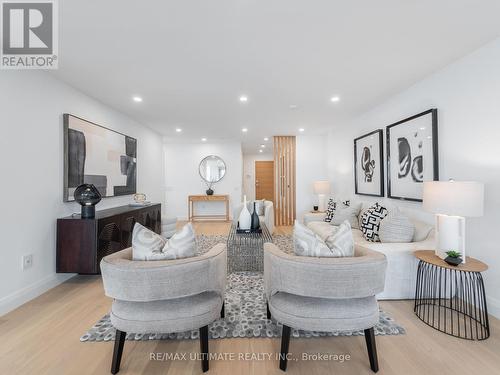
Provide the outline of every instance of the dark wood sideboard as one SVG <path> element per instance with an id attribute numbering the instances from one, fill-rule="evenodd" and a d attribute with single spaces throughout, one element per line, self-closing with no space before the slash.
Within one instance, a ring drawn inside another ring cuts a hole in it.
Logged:
<path id="1" fill-rule="evenodd" d="M 154 204 L 149 206 L 139 207 L 122 206 L 114 208 L 98 211 L 94 219 L 81 219 L 79 215 L 61 218 L 57 219 L 57 236 L 56 273 L 100 274 L 99 264 L 103 257 L 131 246 L 133 226 L 137 222 L 158 233 L 161 233 L 161 204 Z"/>

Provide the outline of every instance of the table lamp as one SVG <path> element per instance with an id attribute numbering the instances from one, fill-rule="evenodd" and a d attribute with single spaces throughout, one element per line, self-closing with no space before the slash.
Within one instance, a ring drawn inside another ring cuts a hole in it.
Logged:
<path id="1" fill-rule="evenodd" d="M 313 185 L 314 194 L 318 195 L 318 201 L 319 211 L 325 211 L 326 209 L 326 205 L 325 203 L 327 194 L 330 194 L 330 182 L 328 181 L 315 181 Z"/>
<path id="2" fill-rule="evenodd" d="M 442 181 L 438 181 L 424 182 L 423 189 L 423 208 L 428 211 L 436 214 L 436 255 L 444 259 L 447 251 L 453 250 L 462 253 L 463 263 L 466 262 L 465 249 L 465 217 L 478 217 L 483 215 L 484 197 L 484 184 L 477 182 L 468 182 L 451 180 L 446 182 Z"/>

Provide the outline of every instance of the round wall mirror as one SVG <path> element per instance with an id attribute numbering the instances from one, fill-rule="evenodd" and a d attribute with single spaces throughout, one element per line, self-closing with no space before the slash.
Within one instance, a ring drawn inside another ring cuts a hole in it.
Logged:
<path id="1" fill-rule="evenodd" d="M 211 155 L 206 157 L 200 162 L 199 169 L 199 173 L 203 180 L 210 183 L 214 183 L 218 182 L 225 176 L 226 172 L 226 166 L 223 160 L 219 156 Z"/>

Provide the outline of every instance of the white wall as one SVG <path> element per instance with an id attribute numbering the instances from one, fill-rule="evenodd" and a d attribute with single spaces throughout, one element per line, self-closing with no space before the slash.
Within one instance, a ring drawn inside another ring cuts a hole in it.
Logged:
<path id="1" fill-rule="evenodd" d="M 232 207 L 242 200 L 242 172 L 243 162 L 240 142 L 210 143 L 177 143 L 167 140 L 164 145 L 165 169 L 165 183 L 166 215 L 184 220 L 188 218 L 188 208 L 187 203 L 188 195 L 204 194 L 207 188 L 199 174 L 199 163 L 205 156 L 216 155 L 223 159 L 227 168 L 226 174 L 222 180 L 214 185 L 215 194 L 230 194 L 230 213 L 232 217 Z M 209 203 L 197 203 L 195 209 L 196 214 L 224 214 L 224 204 L 220 202 L 211 202 Z"/>
<path id="2" fill-rule="evenodd" d="M 273 161 L 274 159 L 272 153 L 260 153 L 258 154 L 247 154 L 243 155 L 243 193 L 247 196 L 248 201 L 255 200 L 255 161 Z"/>
<path id="3" fill-rule="evenodd" d="M 313 209 L 313 206 L 318 204 L 318 200 L 313 191 L 313 182 L 320 180 L 326 180 L 328 177 L 327 162 L 329 157 L 329 153 L 326 148 L 327 137 L 319 135 L 317 136 L 309 136 L 305 135 L 296 137 L 296 200 L 297 220 L 301 221 L 304 214 Z"/>
<path id="4" fill-rule="evenodd" d="M 130 119 L 79 92 L 44 72 L 36 71 L 0 71 L 0 126 L 2 131 L 0 136 L 1 174 L 0 195 L 2 199 L 0 265 L 0 315 L 35 297 L 73 275 L 55 274 L 56 234 L 56 218 L 69 215 L 80 210 L 78 203 L 63 203 L 63 130 L 62 113 L 71 113 L 134 137 L 138 139 L 138 190 L 146 193 L 150 199 L 156 202 L 162 202 L 162 141 L 158 134 L 141 126 Z M 102 209 L 129 203 L 131 196 L 115 198 L 104 198 L 96 208 Z M 22 256 L 30 253 L 34 255 L 33 267 L 22 272 Z"/>
<path id="5" fill-rule="evenodd" d="M 353 139 L 369 131 L 380 128 L 433 107 L 438 108 L 440 180 L 448 179 L 481 181 L 485 183 L 485 213 L 483 217 L 467 219 L 467 242 L 468 254 L 489 264 L 490 270 L 484 273 L 490 313 L 500 317 L 500 256 L 497 232 L 500 221 L 500 153 L 499 143 L 500 135 L 500 38 L 493 42 L 429 77 L 352 121 L 330 132 L 328 147 L 328 170 L 335 192 L 343 196 L 352 195 L 354 190 L 353 163 Z M 404 203 L 405 205 L 420 208 L 421 204 Z"/>

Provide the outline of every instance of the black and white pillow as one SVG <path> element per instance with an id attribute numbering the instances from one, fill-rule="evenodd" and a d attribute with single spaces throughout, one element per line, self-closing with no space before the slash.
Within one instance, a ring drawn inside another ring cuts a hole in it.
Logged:
<path id="1" fill-rule="evenodd" d="M 328 201 L 327 209 L 326 211 L 326 215 L 324 219 L 325 222 L 331 222 L 332 219 L 335 213 L 337 203 L 336 202 L 333 198 L 330 198 Z"/>
<path id="2" fill-rule="evenodd" d="M 385 218 L 388 214 L 388 210 L 384 207 L 379 204 L 380 203 L 376 203 L 365 211 L 362 216 L 360 228 L 362 232 L 364 237 L 367 241 L 374 242 L 380 242 L 379 235 L 379 229 L 381 220 Z"/>

